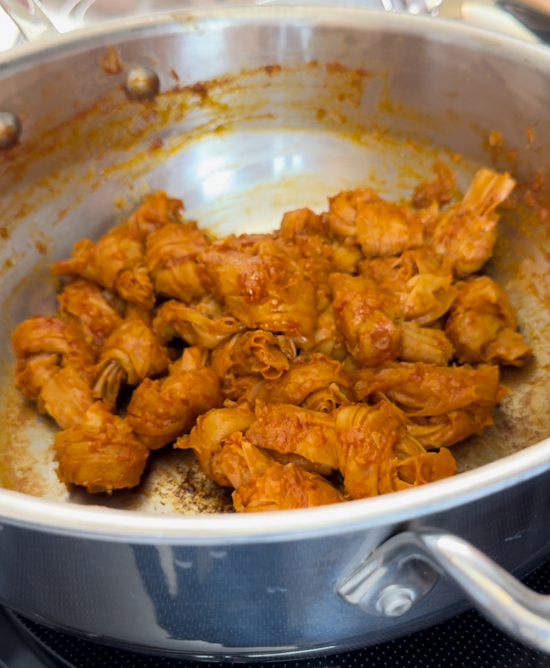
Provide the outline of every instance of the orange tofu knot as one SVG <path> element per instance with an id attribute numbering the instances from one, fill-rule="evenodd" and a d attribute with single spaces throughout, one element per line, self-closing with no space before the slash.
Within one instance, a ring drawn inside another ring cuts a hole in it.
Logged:
<path id="1" fill-rule="evenodd" d="M 476 369 L 465 367 L 445 367 L 420 363 L 399 363 L 376 369 L 361 369 L 356 375 L 354 390 L 359 399 L 371 401 L 386 397 L 405 411 L 409 421 L 406 431 L 427 449 L 451 446 L 473 434 L 480 434 L 485 427 L 493 423 L 492 412 L 507 391 L 499 382 L 499 370 L 497 366 L 482 366 Z"/>
<path id="2" fill-rule="evenodd" d="M 221 304 L 211 298 L 207 298 L 192 306 L 187 306 L 176 300 L 170 300 L 161 304 L 157 311 L 156 317 L 153 322 L 154 329 L 161 341 L 165 343 L 177 337 L 182 339 L 191 346 L 203 346 L 210 349 L 214 348 L 237 332 L 244 330 L 244 326 L 239 321 L 225 313 Z"/>
<path id="3" fill-rule="evenodd" d="M 210 240 L 206 234 L 198 230 L 195 223 L 171 223 L 163 226 L 150 234 L 147 239 L 145 261 L 157 294 L 169 297 L 173 297 L 188 304 L 193 300 L 206 296 L 210 281 L 204 271 L 201 271 L 196 257 L 208 247 Z"/>
<path id="4" fill-rule="evenodd" d="M 341 408 L 334 413 L 336 432 L 341 445 L 340 468 L 343 475 L 346 494 L 353 499 L 363 498 L 397 491 L 424 484 L 453 475 L 457 467 L 450 452 L 443 447 L 438 453 L 427 453 L 419 441 L 410 435 L 408 429 L 409 421 L 404 413 L 388 402 L 383 401 L 374 406 L 362 404 Z"/>
<path id="5" fill-rule="evenodd" d="M 429 452 L 406 458 L 395 458 L 387 462 L 383 476 L 379 484 L 381 493 L 385 493 L 407 489 L 451 477 L 455 474 L 457 466 L 453 456 L 447 448 L 440 448 L 439 452 Z"/>
<path id="6" fill-rule="evenodd" d="M 409 249 L 423 246 L 424 218 L 422 213 L 412 211 L 406 207 L 382 200 L 378 195 L 368 188 L 361 188 L 354 191 L 343 192 L 333 198 L 329 198 L 330 208 L 327 218 L 330 229 L 334 233 L 354 240 L 361 248 L 364 257 L 370 258 L 396 256 Z"/>
<path id="7" fill-rule="evenodd" d="M 452 265 L 449 259 L 438 255 L 431 249 L 425 247 L 408 251 L 397 257 L 371 259 L 360 263 L 359 268 L 361 275 L 372 280 L 383 292 L 391 294 L 398 298 L 404 320 L 416 322 L 420 326 L 431 325 L 447 312 L 456 295 Z"/>
<path id="8" fill-rule="evenodd" d="M 55 262 L 51 268 L 54 275 L 68 275 L 79 276 L 114 292 L 123 299 L 132 302 L 145 309 L 151 309 L 155 301 L 153 286 L 145 261 L 143 235 L 127 223 L 114 228 L 95 243 L 88 239 L 82 239 L 74 245 L 72 259 Z"/>
<path id="9" fill-rule="evenodd" d="M 254 374 L 260 378 L 274 380 L 282 376 L 284 372 L 289 370 L 291 362 L 296 356 L 296 346 L 284 336 L 261 330 L 255 330 L 236 334 L 230 339 L 216 347 L 212 353 L 212 367 L 217 374 L 221 381 L 232 378 Z"/>
<path id="10" fill-rule="evenodd" d="M 221 451 L 218 456 L 218 463 L 221 469 L 233 487 L 237 488 L 250 482 L 253 477 L 260 476 L 271 466 L 276 463 L 284 465 L 292 463 L 301 467 L 308 472 L 326 476 L 332 474 L 332 469 L 328 466 L 317 464 L 295 453 L 281 453 L 274 450 L 260 448 L 253 445 L 245 438 L 241 432 L 236 432 L 225 440 Z"/>
<path id="11" fill-rule="evenodd" d="M 145 379 L 134 392 L 127 410 L 126 420 L 136 434 L 138 439 L 150 449 L 159 449 L 190 430 L 199 416 L 222 405 L 222 397 L 217 376 L 211 369 L 203 368 L 197 370 L 183 371 L 160 380 Z"/>
<path id="12" fill-rule="evenodd" d="M 93 365 L 95 361 L 93 351 L 87 343 L 83 330 L 73 323 L 64 321 L 56 317 L 35 316 L 19 324 L 12 336 L 12 344 L 17 361 L 17 385 L 26 396 L 37 401 L 44 385 L 59 372 L 62 367 L 71 366 L 82 379 L 84 383 L 91 383 L 94 377 Z"/>
<path id="13" fill-rule="evenodd" d="M 312 346 L 310 353 L 322 353 L 327 357 L 342 362 L 348 354 L 345 338 L 337 326 L 336 321 L 336 312 L 332 303 L 328 303 L 326 307 L 319 314 L 316 323 L 311 342 Z"/>
<path id="14" fill-rule="evenodd" d="M 357 210 L 356 225 L 357 230 L 356 237 L 364 255 L 368 258 L 393 256 L 401 254 L 405 250 L 422 247 L 423 243 L 424 224 L 420 215 L 396 204 L 378 200 L 379 201 L 361 202 Z"/>
<path id="15" fill-rule="evenodd" d="M 223 301 L 230 314 L 250 329 L 261 329 L 290 336 L 310 337 L 313 332 L 317 315 L 315 287 L 298 262 L 285 252 L 272 241 L 260 241 L 253 248 L 253 253 L 237 251 L 220 246 L 201 254 L 201 259 L 206 271 L 214 282 L 216 296 Z"/>
<path id="16" fill-rule="evenodd" d="M 184 203 L 179 199 L 173 198 L 169 198 L 165 192 L 158 191 L 145 197 L 143 201 L 130 217 L 127 224 L 130 231 L 142 241 L 151 233 L 167 224 L 174 223 L 180 223 L 182 220 L 182 212 L 184 208 Z"/>
<path id="17" fill-rule="evenodd" d="M 327 481 L 317 474 L 308 472 L 296 465 L 291 463 L 284 465 L 276 463 L 271 466 L 260 476 L 251 479 L 248 484 L 240 486 L 233 494 L 233 502 L 237 512 L 261 512 L 296 509 L 327 505 L 344 501 L 344 497 Z"/>
<path id="18" fill-rule="evenodd" d="M 405 420 L 403 415 L 388 403 L 382 402 L 374 407 L 358 404 L 338 409 L 334 414 L 334 426 L 339 445 L 339 467 L 343 475 L 346 494 L 353 499 L 377 496 L 381 491 L 379 487 L 379 479 L 386 460 L 394 458 L 394 450 L 399 442 L 406 434 Z"/>
<path id="19" fill-rule="evenodd" d="M 286 254 L 290 256 L 301 267 L 305 277 L 311 281 L 317 293 L 318 307 L 323 308 L 326 297 L 328 278 L 337 268 L 335 261 L 335 240 L 330 237 L 326 220 L 307 209 L 287 213 L 283 218 L 280 232 L 273 235 L 277 246 Z"/>
<path id="20" fill-rule="evenodd" d="M 262 475 L 269 467 L 273 465 L 276 461 L 268 452 L 254 446 L 247 440 L 243 436 L 242 432 L 236 432 L 223 441 L 223 447 L 218 457 L 218 462 L 221 469 L 226 476 L 232 486 L 235 488 L 248 484 L 254 477 Z"/>
<path id="21" fill-rule="evenodd" d="M 55 419 L 62 429 L 78 426 L 87 410 L 91 407 L 95 400 L 92 389 L 71 365 L 60 370 L 45 383 L 38 398 L 38 407 L 41 412 L 47 413 Z"/>
<path id="22" fill-rule="evenodd" d="M 342 363 L 331 359 L 320 353 L 315 353 L 310 358 L 298 357 L 292 362 L 289 369 L 278 378 L 273 380 L 262 380 L 250 387 L 246 394 L 246 399 L 252 404 L 257 401 L 277 402 L 299 406 L 308 401 L 313 401 L 313 396 L 318 392 L 335 386 L 334 397 L 341 395 L 348 399 L 352 399 L 351 387 L 352 382 Z"/>
<path id="23" fill-rule="evenodd" d="M 363 205 L 372 202 L 377 202 L 381 201 L 375 191 L 369 188 L 359 188 L 352 191 L 345 191 L 340 193 L 333 197 L 328 197 L 329 205 L 329 211 L 326 215 L 326 219 L 330 230 L 333 234 L 345 237 L 356 237 L 357 231 L 357 217 L 359 208 Z"/>
<path id="24" fill-rule="evenodd" d="M 348 350 L 358 364 L 364 366 L 376 366 L 388 361 L 394 360 L 399 356 L 401 349 L 401 337 L 399 329 L 394 322 L 400 313 L 399 301 L 390 294 L 382 292 L 372 280 L 360 276 L 354 277 L 343 274 L 332 274 L 329 282 L 332 292 L 336 323 L 346 340 Z"/>
<path id="25" fill-rule="evenodd" d="M 130 386 L 135 386 L 147 377 L 153 377 L 163 372 L 168 366 L 169 359 L 166 348 L 162 345 L 152 330 L 142 320 L 133 318 L 123 322 L 110 336 L 105 343 L 101 352 L 98 367 L 98 379 L 94 388 L 95 395 L 110 405 L 114 406 L 123 380 Z"/>
<path id="26" fill-rule="evenodd" d="M 112 414 L 108 406 L 101 402 L 95 402 L 84 415 L 81 424 L 57 433 L 54 445 L 58 462 L 57 474 L 61 482 L 83 486 L 91 493 L 96 493 L 138 486 L 147 461 L 149 450 L 135 438 L 129 425 L 121 418 Z"/>
<path id="27" fill-rule="evenodd" d="M 445 366 L 453 356 L 454 350 L 451 343 L 443 331 L 426 327 L 421 327 L 415 322 L 403 322 L 400 324 L 401 340 L 401 350 L 399 356 L 401 360 L 409 362 L 422 362 Z"/>
<path id="28" fill-rule="evenodd" d="M 332 417 L 323 413 L 285 404 L 256 402 L 255 413 L 256 420 L 252 423 L 245 435 L 247 439 L 252 445 L 266 449 L 274 450 L 283 454 L 292 453 L 297 454 L 311 462 L 335 469 L 339 468 L 339 445 L 334 428 L 334 422 Z"/>
<path id="29" fill-rule="evenodd" d="M 521 334 L 516 332 L 517 322 L 507 295 L 496 283 L 487 277 L 479 277 L 457 284 L 458 294 L 453 304 L 444 330 L 455 347 L 457 360 L 461 363 L 477 364 L 482 363 L 493 364 L 497 363 L 521 367 L 532 355 L 532 350 L 525 343 Z"/>
<path id="30" fill-rule="evenodd" d="M 60 368 L 58 354 L 39 353 L 23 360 L 18 360 L 17 365 L 16 385 L 26 397 L 34 401 L 38 400 L 43 387 L 59 372 Z"/>
<path id="31" fill-rule="evenodd" d="M 499 218 L 494 209 L 506 200 L 515 186 L 515 182 L 507 173 L 501 174 L 489 169 L 479 169 L 462 201 L 448 208 L 440 214 L 435 225 L 431 243 L 433 248 L 438 254 L 448 257 L 452 262 L 455 274 L 458 278 L 463 278 L 479 270 L 491 256 L 496 238 L 496 225 Z"/>
<path id="32" fill-rule="evenodd" d="M 316 214 L 310 208 L 303 208 L 287 212 L 283 216 L 280 227 L 281 237 L 287 241 L 294 240 L 300 236 L 313 236 L 317 235 L 326 237 L 329 231 L 327 222 L 321 216 Z"/>
<path id="33" fill-rule="evenodd" d="M 76 279 L 68 284 L 58 296 L 61 312 L 67 320 L 72 321 L 79 325 L 85 333 L 87 341 L 96 348 L 100 348 L 115 329 L 121 324 L 124 307 L 124 302 L 116 299 L 112 293 L 108 293 L 97 285 L 83 279 Z"/>
<path id="34" fill-rule="evenodd" d="M 203 473 L 223 486 L 233 486 L 220 466 L 219 457 L 223 449 L 223 441 L 236 432 L 245 432 L 255 419 L 254 413 L 246 402 L 232 408 L 222 408 L 214 409 L 198 417 L 196 424 L 188 435 L 180 437 L 173 447 L 183 449 L 193 449 L 196 455 Z"/>

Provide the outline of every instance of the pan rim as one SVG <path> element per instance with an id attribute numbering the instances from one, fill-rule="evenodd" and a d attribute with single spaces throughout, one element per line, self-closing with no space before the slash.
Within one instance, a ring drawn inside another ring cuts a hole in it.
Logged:
<path id="1" fill-rule="evenodd" d="M 238 514 L 189 515 L 159 514 L 86 506 L 58 501 L 51 501 L 10 490 L 0 489 L 0 524 L 14 525 L 59 535 L 136 544 L 205 545 L 225 545 L 247 543 L 282 542 L 317 538 L 399 524 L 429 515 L 446 511 L 500 492 L 545 473 L 550 469 L 550 437 L 537 444 L 499 460 L 451 478 L 408 490 L 386 495 L 327 506 L 281 512 Z"/>
<path id="2" fill-rule="evenodd" d="M 79 50 L 90 41 L 109 44 L 118 36 L 140 36 L 173 28 L 186 32 L 199 32 L 212 28 L 223 19 L 228 23 L 248 21 L 258 23 L 295 22 L 302 21 L 310 24 L 359 29 L 375 32 L 390 25 L 394 32 L 416 34 L 430 41 L 446 40 L 458 33 L 463 37 L 470 36 L 479 48 L 484 50 L 494 48 L 512 55 L 521 55 L 526 63 L 529 55 L 545 60 L 550 67 L 550 48 L 542 43 L 529 42 L 517 37 L 497 33 L 452 19 L 444 19 L 418 15 L 354 6 L 329 6 L 321 0 L 319 4 L 271 5 L 196 8 L 114 20 L 97 25 L 91 25 L 55 35 L 50 34 L 32 42 L 20 44 L 0 54 L 0 75 L 12 74 L 14 70 L 28 66 L 28 61 L 43 55 L 59 55 L 73 47 Z"/>

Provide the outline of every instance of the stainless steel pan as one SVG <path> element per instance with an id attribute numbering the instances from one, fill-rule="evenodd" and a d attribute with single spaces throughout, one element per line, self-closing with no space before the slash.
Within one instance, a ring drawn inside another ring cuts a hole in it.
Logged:
<path id="1" fill-rule="evenodd" d="M 548 217 L 543 173 L 549 169 L 550 50 L 443 21 L 341 8 L 264 7 L 184 12 L 95 27 L 24 46 L 0 59 L 0 107 L 6 135 L 21 129 L 18 143 L 0 153 L 0 353 L 1 385 L 0 602 L 52 626 L 120 646 L 206 658 L 231 659 L 300 656 L 377 643 L 441 621 L 469 606 L 468 599 L 523 641 L 550 652 L 548 601 L 524 590 L 502 568 L 520 577 L 550 555 L 550 447 L 549 376 L 550 301 Z M 507 288 L 537 360 L 529 367 L 503 375 L 513 390 L 497 413 L 495 426 L 454 450 L 462 472 L 453 479 L 392 495 L 307 511 L 241 516 L 220 512 L 229 508 L 229 497 L 204 479 L 186 452 L 160 452 L 140 489 L 103 498 L 68 493 L 56 480 L 51 445 L 52 425 L 14 392 L 9 333 L 16 323 L 34 313 L 55 310 L 55 289 L 47 268 L 83 236 L 97 237 L 124 215 L 147 190 L 161 187 L 185 199 L 189 213 L 218 232 L 269 229 L 291 206 L 323 207 L 326 195 L 367 182 L 389 196 L 406 196 L 439 156 L 455 166 L 462 188 L 480 163 L 512 170 L 521 183 L 515 203 L 504 212 L 500 240 L 489 271 Z M 161 93 L 152 99 L 129 99 L 124 89 L 131 67 L 147 66 L 158 74 Z M 119 74 L 106 74 L 99 61 L 111 45 L 125 67 Z M 502 144 L 489 146 L 490 130 L 502 132 Z"/>

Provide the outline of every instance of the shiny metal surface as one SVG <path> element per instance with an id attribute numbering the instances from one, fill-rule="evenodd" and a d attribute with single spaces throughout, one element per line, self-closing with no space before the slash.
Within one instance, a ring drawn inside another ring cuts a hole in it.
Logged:
<path id="1" fill-rule="evenodd" d="M 26 40 L 31 42 L 45 36 L 56 35 L 58 32 L 46 14 L 40 0 L 30 0 L 29 11 L 17 0 L 0 0 L 0 5 L 7 13 L 14 22 Z"/>
<path id="2" fill-rule="evenodd" d="M 528 3 L 509 1 L 503 1 L 499 1 L 498 6 L 504 8 L 508 14 L 528 28 L 531 33 L 546 43 L 550 42 L 550 3 L 540 3 L 546 6 L 543 11 L 537 1 Z"/>
<path id="3" fill-rule="evenodd" d="M 384 614 L 388 617 L 400 616 L 408 612 L 423 595 L 424 588 L 433 586 L 433 574 L 437 571 L 449 575 L 462 589 L 482 614 L 515 639 L 546 654 L 550 654 L 550 597 L 535 593 L 466 541 L 456 536 L 427 529 L 415 532 L 404 532 L 390 539 L 376 551 L 351 579 L 339 588 L 340 595 L 349 602 L 372 614 Z M 393 609 L 386 610 L 380 594 L 391 580 L 396 580 L 395 589 L 395 605 L 401 605 L 398 616 Z M 435 570 L 428 571 L 430 577 L 426 578 L 424 567 L 426 563 Z"/>
<path id="4" fill-rule="evenodd" d="M 337 584 L 354 572 L 365 557 L 400 526 L 391 523 L 382 530 L 363 528 L 338 536 L 273 543 L 238 544 L 220 539 L 217 545 L 199 546 L 155 543 L 139 544 L 92 540 L 33 531 L 6 524 L 0 534 L 0 600 L 31 619 L 105 643 L 169 654 L 216 659 L 243 659 L 296 657 L 335 652 L 384 642 L 446 619 L 470 607 L 459 587 L 449 577 L 441 578 L 432 591 L 406 614 L 393 619 L 368 614 L 343 600 L 336 592 Z M 415 531 L 435 525 L 466 538 L 521 577 L 549 555 L 546 512 L 550 501 L 549 487 L 544 476 L 483 501 L 406 523 L 405 528 Z M 508 512 L 494 519 L 505 504 Z"/>
<path id="5" fill-rule="evenodd" d="M 348 578 L 337 585 L 337 592 L 345 601 L 369 613 L 392 618 L 404 615 L 430 592 L 439 580 L 439 568 L 434 568 L 431 560 L 426 558 L 425 551 L 419 550 L 413 534 L 399 534 L 382 545 Z"/>
<path id="6" fill-rule="evenodd" d="M 523 0 L 519 1 L 515 0 L 507 1 L 501 3 L 504 5 L 514 6 L 519 9 L 532 12 L 533 16 L 546 17 L 546 29 L 548 29 L 548 22 L 550 19 L 550 2 L 547 0 Z"/>
<path id="7" fill-rule="evenodd" d="M 4 111 L 0 111 L 0 150 L 10 148 L 16 144 L 20 137 L 22 128 L 19 118 L 11 112 Z"/>
<path id="8" fill-rule="evenodd" d="M 124 17 L 139 16 L 170 11 L 179 11 L 186 7 L 193 9 L 198 7 L 213 6 L 219 7 L 273 4 L 319 4 L 319 0 L 236 0 L 45 0 L 43 4 L 48 16 L 58 31 L 65 32 L 86 26 L 110 21 Z M 536 12 L 531 15 L 524 5 L 487 0 L 444 0 L 442 5 L 436 0 L 429 0 L 429 10 L 432 15 L 461 20 L 471 25 L 534 42 L 540 41 L 536 34 L 537 28 L 544 29 L 540 12 Z M 2 9 L 0 3 L 0 52 L 8 49 L 21 42 L 23 38 L 12 21 Z M 406 11 L 406 3 L 394 4 L 394 0 L 350 0 L 335 2 L 331 0 L 326 4 L 354 6 L 375 9 Z M 411 0 L 410 5 L 415 11 L 410 13 L 422 13 L 425 4 L 425 0 L 419 3 Z M 513 17 L 516 12 L 520 12 L 520 20 Z"/>
<path id="9" fill-rule="evenodd" d="M 134 66 L 128 72 L 126 76 L 125 87 L 126 91 L 130 98 L 138 100 L 152 99 L 158 94 L 160 86 L 159 77 L 153 69 L 141 66 Z"/>
<path id="10" fill-rule="evenodd" d="M 5 380 L 0 385 L 3 428 L 0 433 L 4 486 L 0 495 L 0 601 L 37 620 L 96 639 L 165 653 L 222 658 L 293 656 L 376 643 L 444 619 L 467 606 L 461 591 L 445 577 L 408 613 L 392 620 L 368 616 L 339 597 L 336 584 L 348 578 L 377 546 L 398 530 L 435 527 L 464 537 L 512 572 L 522 574 L 550 552 L 547 528 L 550 499 L 550 417 L 547 410 L 550 316 L 544 302 L 550 295 L 545 228 L 532 217 L 527 230 L 510 210 L 501 224 L 502 240 L 490 270 L 507 287 L 528 340 L 536 348 L 537 364 L 504 378 L 514 388 L 487 434 L 455 449 L 464 473 L 451 480 L 384 497 L 305 511 L 259 515 L 181 515 L 188 462 L 177 455 L 157 459 L 147 486 L 133 494 L 92 499 L 67 492 L 56 480 L 51 445 L 52 427 L 11 390 L 12 359 L 7 334 L 18 321 L 38 311 L 55 310 L 54 287 L 47 277 L 50 262 L 67 255 L 74 241 L 84 235 L 98 237 L 146 191 L 161 187 L 185 199 L 188 213 L 218 232 L 271 229 L 286 209 L 300 205 L 322 207 L 327 194 L 367 182 L 388 196 L 406 196 L 438 156 L 454 162 L 462 189 L 478 165 L 494 161 L 502 169 L 510 167 L 507 151 L 514 149 L 514 173 L 520 180 L 549 167 L 546 125 L 550 51 L 443 21 L 341 8 L 264 7 L 257 9 L 195 11 L 92 28 L 21 48 L 0 60 L 0 106 L 26 116 L 22 142 L 0 158 L 0 198 L 5 239 L 0 242 L 0 363 Z M 178 75 L 179 91 L 158 95 L 153 106 L 127 100 L 121 89 L 125 74 L 106 75 L 98 64 L 108 45 L 116 48 L 124 64 L 142 63 L 158 72 L 163 92 L 175 84 L 172 69 Z M 496 128 L 506 137 L 506 151 L 495 153 L 485 139 Z M 532 123 L 535 141 L 527 146 L 525 130 Z"/>
<path id="11" fill-rule="evenodd" d="M 402 11 L 417 15 L 428 15 L 434 17 L 442 17 L 462 20 L 477 26 L 531 41 L 542 41 L 546 43 L 550 42 L 550 2 L 546 0 L 495 0 L 483 0 L 479 2 L 468 0 L 382 0 L 384 8 L 388 11 Z"/>
<path id="12" fill-rule="evenodd" d="M 427 14 L 436 17 L 443 0 L 384 0 L 384 7 L 389 11 L 404 11 L 415 15 L 418 14 Z"/>
<path id="13" fill-rule="evenodd" d="M 465 592 L 478 609 L 495 624 L 519 641 L 550 655 L 550 597 L 538 594 L 529 589 L 496 564 L 485 555 L 461 539 L 451 535 L 428 533 L 420 536 L 420 540 L 434 560 Z"/>

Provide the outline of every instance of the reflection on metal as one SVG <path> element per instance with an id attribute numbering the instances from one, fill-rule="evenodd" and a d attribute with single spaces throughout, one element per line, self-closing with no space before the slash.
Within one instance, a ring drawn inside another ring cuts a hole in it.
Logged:
<path id="1" fill-rule="evenodd" d="M 19 141 L 21 133 L 21 124 L 19 118 L 14 113 L 5 111 L 0 111 L 0 149 L 7 149 L 12 147 Z"/>
<path id="2" fill-rule="evenodd" d="M 391 585 L 383 590 L 377 602 L 376 607 L 380 613 L 387 617 L 398 617 L 409 611 L 416 599 L 415 593 L 412 589 L 400 587 L 396 585 Z"/>
<path id="3" fill-rule="evenodd" d="M 384 8 L 388 11 L 404 11 L 413 14 L 427 14 L 433 16 L 437 16 L 442 0 L 383 0 Z"/>
<path id="4" fill-rule="evenodd" d="M 40 37 L 58 34 L 57 30 L 48 17 L 40 1 L 36 0 L 29 1 L 29 9 L 27 9 L 17 0 L 0 0 L 0 5 L 10 17 L 17 26 L 25 39 L 30 42 L 34 41 Z"/>
<path id="5" fill-rule="evenodd" d="M 42 0 L 50 20 L 45 16 L 45 22 L 50 25 L 44 29 L 44 21 L 28 14 L 18 0 L 0 0 L 0 51 L 9 49 L 22 40 L 21 34 L 1 8 L 12 7 L 9 12 L 14 20 L 13 6 L 20 17 L 17 21 L 18 26 L 22 21 L 30 27 L 21 30 L 25 33 L 29 28 L 33 35 L 26 38 L 31 40 L 44 34 L 50 34 L 56 30 L 64 32 L 92 24 L 97 24 L 117 18 L 171 11 L 187 7 L 192 9 L 205 6 L 308 4 L 306 0 L 248 0 Z M 346 0 L 341 4 L 379 9 L 459 19 L 472 25 L 536 42 L 545 38 L 544 32 L 549 30 L 542 23 L 545 13 L 542 9 L 548 0 L 521 0 L 514 2 L 510 0 Z M 309 0 L 310 4 L 334 4 L 337 0 Z"/>
<path id="6" fill-rule="evenodd" d="M 150 68 L 143 66 L 135 66 L 128 71 L 126 82 L 126 92 L 130 98 L 140 100 L 153 98 L 158 94 L 160 86 L 159 78 L 156 72 Z"/>
<path id="7" fill-rule="evenodd" d="M 419 534 L 403 534 L 422 544 L 427 555 L 448 575 L 458 584 L 475 606 L 492 622 L 517 640 L 546 654 L 550 654 L 550 596 L 541 595 L 531 590 L 480 551 L 464 540 L 453 535 L 427 531 Z"/>
<path id="8" fill-rule="evenodd" d="M 389 540 L 379 548 L 346 580 L 337 587 L 338 593 L 343 599 L 369 613 L 395 619 L 405 614 L 431 591 L 439 579 L 439 573 L 426 558 L 416 544 L 401 537 L 409 534 L 402 534 Z"/>
<path id="9" fill-rule="evenodd" d="M 348 602 L 371 614 L 392 618 L 401 617 L 432 590 L 439 577 L 438 572 L 451 578 L 463 591 L 482 614 L 515 639 L 546 654 L 550 654 L 550 597 L 534 592 L 469 543 L 453 535 L 425 529 L 417 532 L 404 532 L 393 537 L 375 551 L 355 572 L 351 577 L 338 586 L 338 594 Z"/>

